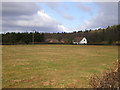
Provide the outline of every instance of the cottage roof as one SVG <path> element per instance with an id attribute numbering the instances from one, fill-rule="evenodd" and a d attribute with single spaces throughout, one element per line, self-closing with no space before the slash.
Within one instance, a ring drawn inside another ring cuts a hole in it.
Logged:
<path id="1" fill-rule="evenodd" d="M 79 42 L 85 37 L 81 37 L 79 36 L 74 38 L 74 42 Z"/>

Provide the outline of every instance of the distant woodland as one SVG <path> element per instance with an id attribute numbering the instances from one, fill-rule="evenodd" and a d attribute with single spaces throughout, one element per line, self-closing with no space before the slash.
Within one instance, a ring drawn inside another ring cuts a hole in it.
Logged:
<path id="1" fill-rule="evenodd" d="M 2 37 L 2 44 L 5 45 L 23 44 L 32 44 L 34 41 L 34 44 L 46 44 L 50 43 L 59 44 L 72 44 L 72 42 L 74 39 L 74 38 L 79 36 L 80 37 L 86 37 L 88 41 L 88 44 L 96 44 L 100 45 L 98 44 L 109 45 L 114 45 L 118 44 L 118 42 L 120 39 L 119 35 L 120 33 L 120 25 L 115 25 L 113 26 L 109 26 L 106 28 L 102 29 L 100 28 L 96 30 L 92 30 L 78 31 L 77 32 L 75 31 L 71 33 L 61 32 L 63 33 L 42 33 L 36 32 L 32 33 L 34 32 L 27 33 L 29 32 L 19 33 L 21 32 L 15 33 L 16 32 L 8 33 L 10 32 L 2 34 L 1 33 Z M 49 42 L 49 40 L 53 40 L 55 42 Z"/>

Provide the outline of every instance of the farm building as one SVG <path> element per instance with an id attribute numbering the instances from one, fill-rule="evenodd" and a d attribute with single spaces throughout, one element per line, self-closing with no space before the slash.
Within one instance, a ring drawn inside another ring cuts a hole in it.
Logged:
<path id="1" fill-rule="evenodd" d="M 45 42 L 50 43 L 58 43 L 61 44 L 59 43 L 64 44 L 68 43 L 68 41 L 64 39 L 59 40 L 57 39 L 46 39 Z"/>
<path id="2" fill-rule="evenodd" d="M 60 42 L 56 39 L 46 39 L 45 41 L 49 43 L 58 43 Z"/>
<path id="3" fill-rule="evenodd" d="M 87 39 L 84 37 L 75 37 L 73 41 L 73 44 L 87 44 Z"/>
<path id="4" fill-rule="evenodd" d="M 69 43 L 67 39 L 62 39 L 61 38 L 60 43 L 65 44 Z"/>

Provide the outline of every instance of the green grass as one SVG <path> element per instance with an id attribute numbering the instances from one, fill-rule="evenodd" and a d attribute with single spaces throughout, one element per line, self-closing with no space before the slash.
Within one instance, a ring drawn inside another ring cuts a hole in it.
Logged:
<path id="1" fill-rule="evenodd" d="M 64 88 L 70 87 L 85 88 L 90 87 L 88 83 L 88 79 L 91 75 L 95 74 L 99 74 L 104 71 L 108 70 L 108 66 L 112 64 L 113 62 L 117 60 L 118 52 L 117 46 L 102 46 L 74 45 L 4 45 L 2 49 L 3 49 L 3 54 L 2 52 L 3 60 L 2 59 L 3 67 L 2 65 L 3 73 L 3 82 L 2 86 L 5 88 L 54 88 Z"/>

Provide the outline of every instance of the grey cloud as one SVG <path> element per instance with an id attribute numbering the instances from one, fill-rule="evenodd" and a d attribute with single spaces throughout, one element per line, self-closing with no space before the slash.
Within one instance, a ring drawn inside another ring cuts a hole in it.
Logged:
<path id="1" fill-rule="evenodd" d="M 120 0 L 118 3 L 118 24 L 120 24 Z"/>
<path id="2" fill-rule="evenodd" d="M 41 7 L 40 10 L 37 5 L 37 4 L 29 2 L 30 3 L 24 2 L 19 3 L 21 2 L 14 3 L 16 2 L 10 2 L 8 3 L 3 3 L 2 6 L 2 32 L 6 32 L 10 31 L 11 33 L 11 31 L 15 32 L 15 31 L 19 32 L 22 31 L 22 32 L 26 31 L 30 31 L 34 29 L 38 30 L 36 31 L 45 32 L 52 32 L 61 31 L 63 30 L 59 30 L 57 26 L 59 25 L 57 24 L 61 24 L 55 20 L 51 17 L 49 16 L 45 13 L 41 11 Z M 39 16 L 38 14 L 38 10 L 41 14 Z"/>
<path id="3" fill-rule="evenodd" d="M 59 7 L 61 3 L 59 2 L 45 2 L 44 4 L 51 8 L 52 9 L 57 10 Z"/>
<path id="4" fill-rule="evenodd" d="M 63 4 L 60 2 L 45 2 L 44 4 L 53 10 L 57 13 L 62 16 L 63 13 L 64 15 L 63 11 L 62 11 L 58 8 Z"/>
<path id="5" fill-rule="evenodd" d="M 2 12 L 3 16 L 14 16 L 27 15 L 32 15 L 36 13 L 39 8 L 38 7 L 35 3 L 29 2 L 3 2 L 2 5 Z"/>
<path id="6" fill-rule="evenodd" d="M 74 17 L 67 14 L 63 14 L 63 17 L 69 20 L 73 20 L 74 18 Z"/>
<path id="7" fill-rule="evenodd" d="M 78 3 L 77 6 L 78 9 L 84 12 L 91 12 L 92 10 L 92 8 L 86 5 L 81 2 L 82 3 Z"/>
<path id="8" fill-rule="evenodd" d="M 118 3 L 116 2 L 98 2 L 94 4 L 98 5 L 100 9 L 99 10 L 96 16 L 95 16 L 83 24 L 86 25 L 84 27 L 88 29 L 92 28 L 90 29 L 95 28 L 100 28 L 98 27 L 106 28 L 107 26 L 111 26 L 117 24 L 118 24 Z"/>
<path id="9" fill-rule="evenodd" d="M 63 3 L 61 2 L 48 2 L 44 3 L 45 5 L 52 9 L 60 15 L 62 15 L 60 16 L 68 20 L 73 20 L 74 18 L 74 17 L 67 14 L 60 10 L 59 8 L 62 4 L 62 7 L 66 10 L 68 10 L 69 9 L 67 5 L 63 5 Z"/>
<path id="10" fill-rule="evenodd" d="M 23 24 L 21 27 L 21 25 L 17 25 L 17 21 L 7 21 L 9 22 L 5 21 L 4 21 L 2 25 L 3 29 L 2 27 L 3 31 L 3 32 L 14 31 L 12 32 L 16 31 L 20 32 L 23 31 L 21 32 L 29 31 L 27 32 L 34 30 L 41 32 L 57 32 L 58 31 L 63 32 L 63 30 L 59 30 L 57 26 L 58 24 L 59 23 L 55 22 L 49 24 L 45 23 L 47 24 L 43 23 L 44 25 L 41 26 L 41 24 L 40 26 L 38 22 L 37 24 L 33 22 L 33 24 L 32 25 L 28 25 L 30 24 L 28 23 L 32 21 L 28 21 L 27 24 Z"/>
<path id="11" fill-rule="evenodd" d="M 27 31 L 28 32 L 32 31 L 32 30 L 35 30 L 39 32 L 58 32 L 56 30 L 58 30 L 58 28 L 57 27 L 47 27 L 47 26 L 40 26 L 40 27 L 39 26 L 35 26 L 35 27 L 34 26 L 32 27 L 32 26 L 29 26 L 27 27 L 27 26 L 22 26 L 22 27 L 21 26 L 10 26 L 10 27 L 8 26 L 3 28 L 3 29 L 7 30 L 5 32 L 26 32 Z M 59 30 L 59 32 L 63 32 L 63 30 Z M 4 32 L 4 31 L 3 32 Z"/>

